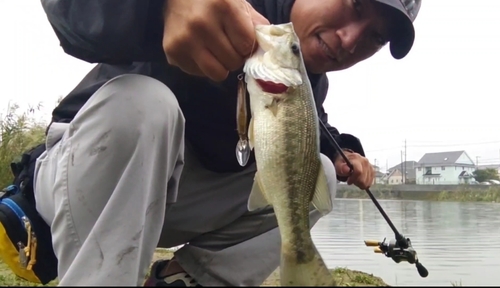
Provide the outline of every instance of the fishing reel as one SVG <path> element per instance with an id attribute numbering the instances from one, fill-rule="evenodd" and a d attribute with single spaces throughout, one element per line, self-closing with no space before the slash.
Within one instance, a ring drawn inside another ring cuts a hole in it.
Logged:
<path id="1" fill-rule="evenodd" d="M 399 263 L 404 261 L 415 265 L 420 276 L 424 278 L 428 276 L 428 270 L 419 262 L 418 257 L 416 252 L 412 246 L 409 238 L 405 238 L 400 234 L 397 240 L 394 239 L 387 242 L 385 238 L 382 242 L 375 241 L 371 240 L 364 240 L 366 246 L 376 247 L 373 252 L 383 254 L 387 257 L 392 259 L 394 262 Z"/>

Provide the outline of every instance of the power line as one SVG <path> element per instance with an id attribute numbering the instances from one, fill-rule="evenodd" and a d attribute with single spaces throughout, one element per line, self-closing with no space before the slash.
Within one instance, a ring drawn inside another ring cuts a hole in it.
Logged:
<path id="1" fill-rule="evenodd" d="M 409 147 L 449 147 L 460 146 L 479 145 L 492 144 L 496 144 L 500 143 L 500 141 L 493 141 L 489 142 L 484 142 L 468 143 L 454 144 L 428 145 L 412 145 Z"/>
<path id="2" fill-rule="evenodd" d="M 432 144 L 424 145 L 406 145 L 406 147 L 411 148 L 423 148 L 428 147 L 426 148 L 439 147 L 447 147 L 466 146 L 477 145 L 496 144 L 500 144 L 500 141 L 491 141 L 489 142 L 482 142 L 466 143 L 446 144 L 442 144 L 430 145 Z M 365 152 L 375 152 L 386 151 L 400 149 L 404 145 L 397 147 L 382 148 L 380 149 L 368 150 Z"/>
<path id="3" fill-rule="evenodd" d="M 425 144 L 440 143 L 447 142 L 443 140 L 407 140 L 408 142 L 421 144 Z M 500 143 L 500 140 L 490 140 L 487 142 L 496 142 Z M 452 143 L 457 141 L 451 141 Z"/>

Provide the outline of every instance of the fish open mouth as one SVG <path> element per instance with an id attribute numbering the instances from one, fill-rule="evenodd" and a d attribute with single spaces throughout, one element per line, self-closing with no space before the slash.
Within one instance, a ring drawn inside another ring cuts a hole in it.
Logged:
<path id="1" fill-rule="evenodd" d="M 287 92 L 288 88 L 289 88 L 287 85 L 270 81 L 260 80 L 262 79 L 256 79 L 257 84 L 259 85 L 263 92 L 269 93 L 272 94 L 281 94 Z"/>
<path id="2" fill-rule="evenodd" d="M 266 65 L 265 63 L 257 58 L 251 58 L 246 62 L 244 69 L 246 76 L 254 79 L 256 83 L 263 92 L 275 95 L 288 92 L 290 88 L 296 87 L 302 84 L 303 82 L 300 72 L 298 70 L 286 68 L 282 68 L 269 63 Z M 272 66 L 268 68 L 267 65 Z"/>

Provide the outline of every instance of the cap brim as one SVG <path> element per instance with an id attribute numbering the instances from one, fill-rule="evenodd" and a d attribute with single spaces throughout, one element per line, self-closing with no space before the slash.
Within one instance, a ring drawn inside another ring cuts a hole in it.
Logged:
<path id="1" fill-rule="evenodd" d="M 385 4 L 391 9 L 393 9 L 399 13 L 395 13 L 391 25 L 391 33 L 389 41 L 390 43 L 390 51 L 392 56 L 396 59 L 402 59 L 408 54 L 412 47 L 414 42 L 415 34 L 414 26 L 410 17 L 407 13 L 403 5 L 400 0 L 375 0 L 380 3 Z"/>

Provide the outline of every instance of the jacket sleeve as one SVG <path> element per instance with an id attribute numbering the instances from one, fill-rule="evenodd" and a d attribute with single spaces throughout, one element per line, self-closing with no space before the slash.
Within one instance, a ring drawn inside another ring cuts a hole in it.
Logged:
<path id="1" fill-rule="evenodd" d="M 328 115 L 325 111 L 323 105 L 328 89 L 328 79 L 326 75 L 322 75 L 318 81 L 317 86 L 316 84 L 314 94 L 318 96 L 316 96 L 319 119 L 325 124 L 329 131 L 341 148 L 345 149 L 349 149 L 365 157 L 365 153 L 362 145 L 359 139 L 351 134 L 341 133 L 334 127 L 328 123 Z M 335 148 L 328 142 L 327 135 L 321 132 L 320 139 L 320 146 L 321 152 L 327 156 L 333 161 L 335 160 L 338 154 Z M 345 182 L 348 178 L 337 176 L 337 180 Z"/>
<path id="2" fill-rule="evenodd" d="M 42 6 L 52 27 L 56 34 L 64 51 L 68 54 L 84 61 L 95 63 L 125 64 L 135 61 L 152 61 L 165 59 L 162 48 L 163 26 L 163 5 L 166 0 L 41 0 Z"/>

